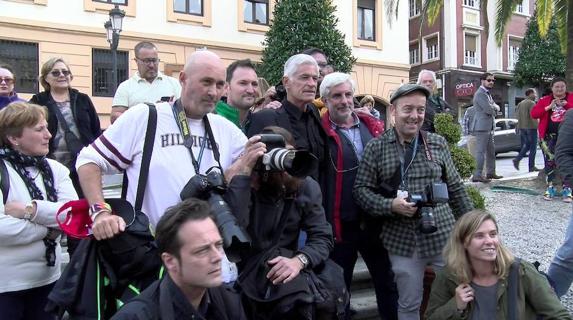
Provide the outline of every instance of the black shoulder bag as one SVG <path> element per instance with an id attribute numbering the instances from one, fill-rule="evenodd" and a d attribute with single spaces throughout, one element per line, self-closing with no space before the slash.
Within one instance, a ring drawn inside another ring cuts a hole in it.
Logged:
<path id="1" fill-rule="evenodd" d="M 3 197 L 3 204 L 6 204 L 10 187 L 10 183 L 9 176 L 5 162 L 1 159 L 0 160 L 0 190 L 2 191 Z"/>

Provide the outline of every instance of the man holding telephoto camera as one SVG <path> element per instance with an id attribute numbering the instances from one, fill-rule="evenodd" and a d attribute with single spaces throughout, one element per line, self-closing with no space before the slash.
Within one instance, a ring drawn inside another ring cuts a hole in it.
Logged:
<path id="1" fill-rule="evenodd" d="M 405 84 L 398 88 L 391 98 L 391 113 L 395 120 L 395 127 L 369 143 L 365 148 L 356 178 L 353 193 L 358 204 L 367 213 L 375 217 L 380 217 L 382 226 L 381 237 L 384 245 L 388 251 L 398 290 L 398 319 L 419 319 L 419 311 L 422 300 L 424 269 L 428 265 L 440 268 L 444 266 L 441 253 L 456 219 L 472 209 L 472 205 L 454 165 L 445 139 L 438 135 L 421 131 L 425 114 L 426 99 L 429 95 L 428 89 L 422 86 L 413 84 Z"/>
<path id="2" fill-rule="evenodd" d="M 249 142 L 240 129 L 224 118 L 212 113 L 223 92 L 225 81 L 225 68 L 220 58 L 210 51 L 202 50 L 192 54 L 180 76 L 182 91 L 181 98 L 172 104 L 166 103 L 157 103 L 157 121 L 149 170 L 149 176 L 143 199 L 142 210 L 149 218 L 150 223 L 154 227 L 168 207 L 175 205 L 182 200 L 180 193 L 192 178 L 198 176 L 205 176 L 207 172 L 219 173 L 222 181 L 228 180 L 244 166 L 244 159 L 239 157 L 245 146 L 250 146 L 256 139 Z M 134 205 L 142 161 L 142 154 L 150 109 L 146 104 L 140 104 L 129 109 L 91 145 L 83 149 L 78 158 L 77 165 L 82 187 L 90 206 L 90 215 L 93 221 L 92 231 L 95 238 L 99 240 L 111 238 L 125 230 L 126 222 L 120 217 L 111 213 L 110 207 L 105 202 L 102 192 L 102 173 L 110 171 L 114 168 L 121 171 L 125 170 L 129 182 L 125 199 Z M 229 220 L 220 221 L 215 217 L 218 224 Z M 225 283 L 234 279 L 225 278 Z M 224 278 L 228 274 L 224 269 Z M 225 232 L 221 230 L 223 237 Z"/>
<path id="3" fill-rule="evenodd" d="M 322 203 L 321 191 L 317 182 L 308 175 L 317 165 L 317 158 L 308 151 L 294 150 L 294 140 L 291 134 L 283 128 L 270 126 L 264 129 L 261 134 L 253 137 L 261 140 L 245 149 L 244 157 L 251 159 L 242 172 L 231 180 L 225 197 L 242 227 L 246 229 L 252 241 L 252 247 L 239 264 L 239 284 L 249 303 L 245 305 L 249 319 L 321 319 L 326 313 L 331 320 L 337 314 L 342 316 L 348 299 L 341 268 L 328 258 L 333 246 L 331 227 L 326 220 Z M 297 243 L 300 230 L 306 231 L 307 239 L 303 247 L 298 248 Z M 264 148 L 258 148 L 261 142 L 265 144 Z M 323 302 L 320 298 L 331 297 Z"/>

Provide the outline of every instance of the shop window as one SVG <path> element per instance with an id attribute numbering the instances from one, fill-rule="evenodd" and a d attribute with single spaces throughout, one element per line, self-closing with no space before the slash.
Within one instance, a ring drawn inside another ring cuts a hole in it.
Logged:
<path id="1" fill-rule="evenodd" d="M 38 44 L 34 43 L 6 40 L 0 40 L 0 65 L 6 65 L 13 70 L 14 75 L 16 79 L 15 86 L 15 91 L 19 93 L 38 93 L 39 88 L 37 79 L 39 74 L 39 61 Z"/>

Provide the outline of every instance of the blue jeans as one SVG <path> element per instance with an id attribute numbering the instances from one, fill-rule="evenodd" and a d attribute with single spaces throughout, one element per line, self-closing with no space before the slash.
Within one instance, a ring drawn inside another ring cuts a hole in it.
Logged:
<path id="1" fill-rule="evenodd" d="M 521 149 L 518 155 L 514 160 L 519 161 L 526 156 L 526 155 L 529 150 L 529 171 L 532 171 L 535 166 L 535 159 L 537 147 L 537 140 L 538 134 L 537 129 L 519 129 L 521 140 Z"/>
<path id="2" fill-rule="evenodd" d="M 560 298 L 568 292 L 570 286 L 573 281 L 573 214 L 570 218 L 566 232 L 564 241 L 560 248 L 557 251 L 548 269 L 548 277 L 554 282 L 556 294 Z"/>

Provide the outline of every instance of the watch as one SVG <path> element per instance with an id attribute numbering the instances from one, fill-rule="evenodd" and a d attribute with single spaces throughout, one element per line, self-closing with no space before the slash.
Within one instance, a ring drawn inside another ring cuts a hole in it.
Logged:
<path id="1" fill-rule="evenodd" d="M 34 214 L 34 206 L 32 202 L 26 204 L 25 209 L 24 208 L 25 213 L 23 217 L 23 219 L 27 220 L 31 220 Z"/>
<path id="2" fill-rule="evenodd" d="M 305 269 L 307 268 L 309 264 L 309 260 L 307 256 L 305 254 L 301 253 L 299 254 L 296 255 L 296 256 L 298 259 L 303 265 L 303 269 Z"/>

